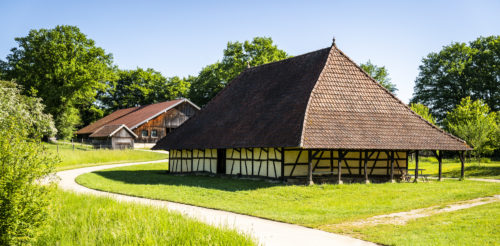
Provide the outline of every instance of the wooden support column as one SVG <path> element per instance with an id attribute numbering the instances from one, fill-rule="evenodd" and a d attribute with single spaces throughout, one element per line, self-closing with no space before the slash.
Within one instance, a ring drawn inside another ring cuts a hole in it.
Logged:
<path id="1" fill-rule="evenodd" d="M 313 180 L 312 169 L 313 171 L 312 162 L 312 151 L 310 150 L 308 150 L 308 178 L 307 183 L 308 185 L 312 185 L 314 184 Z"/>
<path id="2" fill-rule="evenodd" d="M 464 180 L 464 174 L 465 164 L 464 166 L 465 162 L 465 153 L 464 151 L 460 151 L 459 153 L 459 157 L 461 162 L 461 173 L 460 180 Z"/>
<path id="3" fill-rule="evenodd" d="M 433 151 L 433 152 L 436 157 L 438 161 L 438 181 L 442 181 L 442 151 L 436 150 L 437 151 Z"/>
<path id="4" fill-rule="evenodd" d="M 283 146 L 281 149 L 281 178 L 284 183 L 285 181 L 285 170 L 284 166 L 285 162 L 284 159 L 285 161 L 285 149 Z"/>
<path id="5" fill-rule="evenodd" d="M 419 174 L 418 170 L 419 166 L 418 167 L 419 161 L 419 152 L 418 149 L 415 153 L 415 163 L 416 161 L 415 169 L 415 173 L 414 173 L 415 175 L 414 182 L 418 182 L 418 174 Z"/>
<path id="6" fill-rule="evenodd" d="M 394 176 L 394 151 L 391 151 L 390 154 L 390 175 L 391 183 L 395 183 Z"/>
<path id="7" fill-rule="evenodd" d="M 368 152 L 369 151 L 365 150 L 364 168 L 365 183 L 368 183 L 366 184 L 370 183 L 370 182 L 368 178 L 367 165 L 369 156 L 368 158 Z"/>
<path id="8" fill-rule="evenodd" d="M 339 155 L 338 162 L 338 184 L 343 184 L 343 181 L 341 179 L 342 170 L 341 169 L 341 165 L 343 157 L 343 155 L 342 151 L 338 150 L 338 157 Z M 332 160 L 333 158 L 333 150 L 332 152 Z"/>

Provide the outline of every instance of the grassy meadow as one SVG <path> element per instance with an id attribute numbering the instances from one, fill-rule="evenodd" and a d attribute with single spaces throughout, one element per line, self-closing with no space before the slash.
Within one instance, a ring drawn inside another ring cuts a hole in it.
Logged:
<path id="1" fill-rule="evenodd" d="M 481 178 L 496 179 L 500 179 L 500 161 L 493 161 L 488 159 L 484 159 L 479 165 L 477 161 L 465 162 L 465 178 Z M 461 165 L 460 161 L 457 159 L 443 159 L 442 170 L 443 177 L 453 177 L 458 178 L 460 177 Z M 423 174 L 428 174 L 432 176 L 438 176 L 438 163 L 436 158 L 432 157 L 419 157 L 419 169 L 425 169 Z M 409 168 L 415 168 L 415 164 L 414 160 L 409 163 Z"/>
<path id="2" fill-rule="evenodd" d="M 83 167 L 100 165 L 105 164 L 134 162 L 160 160 L 169 158 L 167 154 L 153 152 L 149 151 L 133 150 L 129 149 L 125 150 L 113 150 L 105 149 L 95 150 L 90 146 L 87 145 L 75 144 L 74 149 L 72 144 L 44 144 L 50 152 L 55 154 L 60 157 L 61 162 L 57 165 L 56 170 L 58 171 Z"/>
<path id="3" fill-rule="evenodd" d="M 443 205 L 458 201 L 499 194 L 500 190 L 500 184 L 472 181 L 465 181 L 447 180 L 442 182 L 432 181 L 424 183 L 400 183 L 332 185 L 330 184 L 309 186 L 288 186 L 261 181 L 247 180 L 232 178 L 187 175 L 183 176 L 171 175 L 166 175 L 167 164 L 145 164 L 140 165 L 109 169 L 81 175 L 75 180 L 80 184 L 91 188 L 136 196 L 177 202 L 224 210 L 307 226 L 314 227 L 370 217 L 376 215 L 408 210 L 436 205 Z"/>
<path id="4" fill-rule="evenodd" d="M 388 224 L 372 226 L 366 226 L 359 228 L 351 228 L 345 227 L 334 230 L 335 232 L 352 235 L 356 237 L 386 245 L 401 245 L 405 246 L 422 245 L 475 245 L 479 246 L 488 245 L 498 245 L 500 242 L 500 202 L 496 202 L 466 209 L 417 219 L 409 222 L 405 225 L 392 225 Z"/>
<path id="5" fill-rule="evenodd" d="M 163 245 L 250 245 L 256 244 L 250 237 L 225 228 L 216 228 L 183 216 L 177 213 L 170 212 L 166 209 L 130 203 L 117 202 L 109 198 L 96 197 L 57 190 L 50 206 L 50 212 L 48 221 L 35 245 Z"/>

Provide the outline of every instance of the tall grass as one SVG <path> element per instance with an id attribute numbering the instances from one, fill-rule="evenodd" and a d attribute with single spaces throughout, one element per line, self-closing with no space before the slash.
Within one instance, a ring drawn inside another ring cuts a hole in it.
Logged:
<path id="1" fill-rule="evenodd" d="M 116 163 L 133 162 L 159 160 L 168 158 L 168 155 L 161 153 L 157 153 L 149 151 L 131 150 L 113 150 L 105 149 L 95 150 L 86 146 L 77 145 L 73 148 L 72 144 L 61 144 L 57 145 L 53 144 L 45 144 L 48 150 L 49 151 L 59 156 L 61 161 L 56 168 L 58 171 L 63 170 L 96 165 Z"/>
<path id="2" fill-rule="evenodd" d="M 51 205 L 49 219 L 43 233 L 35 244 L 40 245 L 174 245 L 252 245 L 256 244 L 247 236 L 238 234 L 236 231 L 213 227 L 182 216 L 179 214 L 170 212 L 165 209 L 130 203 L 121 203 L 108 198 L 97 197 L 85 195 L 78 195 L 70 192 L 56 191 Z"/>

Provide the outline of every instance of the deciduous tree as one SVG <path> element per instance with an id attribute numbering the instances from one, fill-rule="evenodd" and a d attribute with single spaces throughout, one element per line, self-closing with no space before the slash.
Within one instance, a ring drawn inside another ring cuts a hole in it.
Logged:
<path id="1" fill-rule="evenodd" d="M 378 82 L 390 92 L 395 94 L 398 89 L 397 89 L 396 85 L 392 83 L 387 70 L 384 66 L 380 67 L 373 64 L 372 64 L 370 60 L 364 64 L 360 64 L 360 66 L 364 71 Z"/>
<path id="2" fill-rule="evenodd" d="M 434 118 L 429 111 L 429 108 L 422 104 L 420 104 L 412 103 L 410 106 L 413 111 L 429 122 L 433 124 L 437 124 L 436 123 Z"/>
<path id="3" fill-rule="evenodd" d="M 238 42 L 229 42 L 223 53 L 224 55 L 222 61 L 204 67 L 197 77 L 193 79 L 189 94 L 189 98 L 195 103 L 201 106 L 205 105 L 209 101 L 232 80 L 242 72 L 248 66 L 256 66 L 281 60 L 289 57 L 287 53 L 276 46 L 271 38 L 261 37 L 255 37 L 252 41 Z"/>
<path id="4" fill-rule="evenodd" d="M 445 121 L 446 127 L 450 132 L 463 139 L 474 148 L 475 155 L 479 161 L 482 154 L 488 154 L 493 152 L 497 141 L 498 125 L 496 112 L 490 112 L 490 109 L 486 103 L 479 99 L 474 101 L 469 97 L 463 98 L 458 106 L 449 113 L 448 112 Z"/>
<path id="5" fill-rule="evenodd" d="M 495 111 L 500 111 L 500 36 L 491 36 L 487 37 L 481 37 L 469 43 L 453 43 L 450 45 L 444 46 L 442 50 L 436 53 L 431 53 L 424 58 L 419 68 L 420 72 L 416 80 L 413 97 L 411 102 L 420 103 L 429 106 L 431 113 L 435 116 L 440 123 L 445 117 L 447 112 L 451 111 L 463 98 L 470 96 L 472 100 L 481 99 Z"/>
<path id="6" fill-rule="evenodd" d="M 2 75 L 5 79 L 17 81 L 24 89 L 23 94 L 36 96 L 42 98 L 46 107 L 46 111 L 54 116 L 59 137 L 68 138 L 72 135 L 76 127 L 80 122 L 80 111 L 90 109 L 95 101 L 97 92 L 105 89 L 105 81 L 112 80 L 113 74 L 111 67 L 113 55 L 106 53 L 103 49 L 96 46 L 94 41 L 81 32 L 78 27 L 64 25 L 49 29 L 31 30 L 26 37 L 15 38 L 19 47 L 12 48 L 10 53 L 2 64 Z"/>

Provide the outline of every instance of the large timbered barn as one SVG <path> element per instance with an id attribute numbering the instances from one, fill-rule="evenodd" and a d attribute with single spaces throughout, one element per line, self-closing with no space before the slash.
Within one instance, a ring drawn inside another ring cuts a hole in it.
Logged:
<path id="1" fill-rule="evenodd" d="M 242 176 L 258 176 L 284 180 L 301 177 L 312 183 L 313 177 L 330 176 L 340 182 L 346 177 L 369 180 L 381 178 L 393 180 L 407 171 L 408 153 L 420 150 L 441 150 L 436 152 L 440 161 L 442 151 L 459 151 L 462 158 L 463 152 L 470 149 L 464 141 L 427 122 L 368 75 L 333 44 L 331 47 L 280 61 L 247 69 L 231 82 L 196 115 L 166 137 L 158 142 L 154 149 L 170 150 L 169 167 L 171 173 L 200 172 L 217 173 Z"/>
<path id="2" fill-rule="evenodd" d="M 118 110 L 77 131 L 78 138 L 82 139 L 91 139 L 93 143 L 100 143 L 103 141 L 111 142 L 114 136 L 101 134 L 101 132 L 106 132 L 113 127 L 117 127 L 122 125 L 135 136 L 135 143 L 155 143 L 169 132 L 178 127 L 200 110 L 198 106 L 186 99 L 178 99 L 170 101 Z M 109 147 L 115 148 L 114 145 L 109 145 Z"/>

